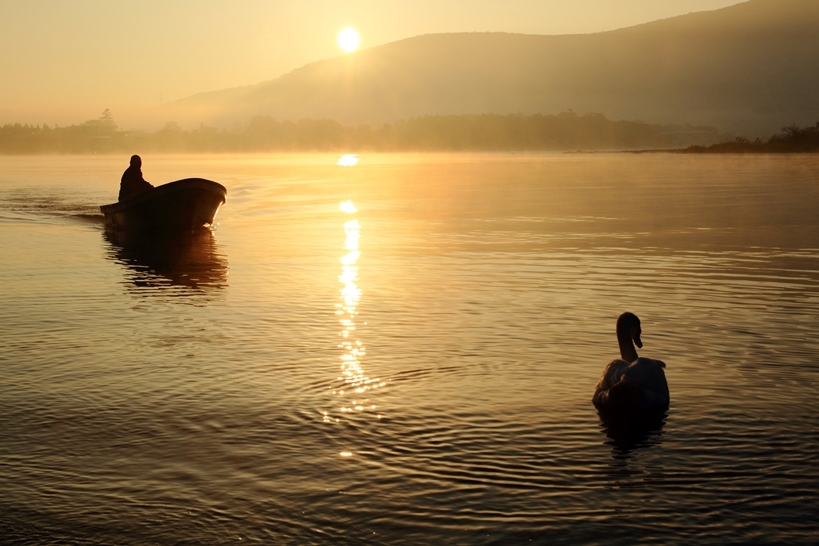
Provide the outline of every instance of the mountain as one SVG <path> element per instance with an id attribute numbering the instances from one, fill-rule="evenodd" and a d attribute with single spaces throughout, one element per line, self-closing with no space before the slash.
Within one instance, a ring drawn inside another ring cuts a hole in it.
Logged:
<path id="1" fill-rule="evenodd" d="M 273 80 L 246 87 L 200 94 L 168 105 L 164 119 L 227 126 L 248 121 L 253 115 L 269 115 L 280 119 L 329 118 L 348 124 L 380 124 L 402 118 L 434 114 L 533 113 L 556 113 L 567 110 L 604 113 L 609 119 L 637 119 L 653 123 L 685 123 L 713 125 L 752 136 L 769 134 L 788 124 L 812 125 L 819 117 L 819 0 L 753 0 L 714 11 L 694 13 L 632 27 L 597 34 L 547 36 L 500 33 L 468 33 L 424 35 L 309 64 Z"/>

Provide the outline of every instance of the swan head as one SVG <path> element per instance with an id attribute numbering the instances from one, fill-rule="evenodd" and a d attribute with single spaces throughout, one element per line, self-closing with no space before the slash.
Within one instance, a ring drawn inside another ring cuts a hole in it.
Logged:
<path id="1" fill-rule="evenodd" d="M 626 312 L 618 316 L 616 329 L 618 340 L 629 343 L 634 342 L 638 348 L 642 348 L 642 342 L 640 337 L 642 332 L 640 320 L 634 313 Z"/>

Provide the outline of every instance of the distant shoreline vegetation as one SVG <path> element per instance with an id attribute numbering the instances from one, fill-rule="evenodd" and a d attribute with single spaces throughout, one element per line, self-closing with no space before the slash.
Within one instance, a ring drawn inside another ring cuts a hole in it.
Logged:
<path id="1" fill-rule="evenodd" d="M 200 125 L 197 129 L 185 130 L 174 122 L 168 122 L 163 129 L 154 132 L 121 130 L 114 121 L 112 113 L 106 109 L 100 118 L 68 127 L 10 124 L 0 127 L 0 154 L 39 154 L 146 153 L 150 152 L 181 153 L 332 151 L 501 151 L 634 150 L 650 148 L 682 148 L 695 144 L 712 144 L 725 140 L 726 136 L 713 127 L 650 124 L 634 121 L 611 121 L 601 114 L 579 114 L 569 111 L 554 115 L 493 114 L 479 115 L 432 115 L 401 120 L 376 128 L 366 125 L 351 127 L 332 120 L 281 121 L 268 116 L 254 116 L 247 125 L 230 130 Z"/>
<path id="2" fill-rule="evenodd" d="M 9 124 L 0 127 L 0 154 L 11 155 L 38 154 L 149 153 L 202 153 L 342 151 L 615 151 L 698 153 L 802 153 L 819 152 L 819 124 L 803 128 L 789 126 L 766 141 L 738 137 L 726 142 L 728 136 L 711 127 L 649 124 L 635 121 L 611 121 L 601 114 L 579 114 L 569 111 L 554 115 L 491 114 L 479 115 L 433 115 L 400 120 L 375 129 L 366 124 L 351 128 L 333 120 L 304 119 L 296 122 L 277 120 L 269 116 L 254 116 L 246 126 L 228 130 L 201 125 L 198 129 L 184 130 L 176 122 L 168 122 L 163 129 L 154 132 L 121 130 L 114 121 L 112 113 L 107 108 L 100 118 L 77 125 L 62 127 Z"/>
<path id="3" fill-rule="evenodd" d="M 732 141 L 714 144 L 708 146 L 694 145 L 680 151 L 684 153 L 812 153 L 819 152 L 819 121 L 813 126 L 800 128 L 795 125 L 783 128 L 780 132 L 765 141 L 758 139 L 751 141 L 747 138 L 739 137 Z"/>

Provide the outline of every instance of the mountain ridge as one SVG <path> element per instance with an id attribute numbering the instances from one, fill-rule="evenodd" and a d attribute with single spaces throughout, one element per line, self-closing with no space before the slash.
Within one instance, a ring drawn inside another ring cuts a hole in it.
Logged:
<path id="1" fill-rule="evenodd" d="M 259 84 L 198 94 L 168 105 L 166 113 L 184 123 L 202 122 L 223 125 L 246 121 L 254 115 L 268 115 L 283 119 L 332 119 L 349 124 L 381 124 L 403 118 L 427 115 L 555 113 L 571 109 L 580 112 L 600 112 L 611 118 L 634 119 L 656 123 L 686 123 L 716 125 L 721 129 L 761 135 L 791 124 L 811 124 L 819 118 L 819 73 L 809 68 L 819 66 L 819 3 L 814 0 L 752 0 L 715 11 L 698 12 L 600 33 L 545 36 L 507 33 L 462 33 L 422 35 L 315 62 Z"/>

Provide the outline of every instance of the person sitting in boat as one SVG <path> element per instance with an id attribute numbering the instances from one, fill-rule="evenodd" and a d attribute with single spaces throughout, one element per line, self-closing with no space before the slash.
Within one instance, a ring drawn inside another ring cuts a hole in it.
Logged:
<path id="1" fill-rule="evenodd" d="M 120 201 L 137 194 L 155 188 L 152 184 L 144 180 L 141 168 L 142 162 L 140 156 L 134 154 L 130 159 L 130 165 L 125 171 L 122 176 L 120 190 L 118 200 Z"/>

